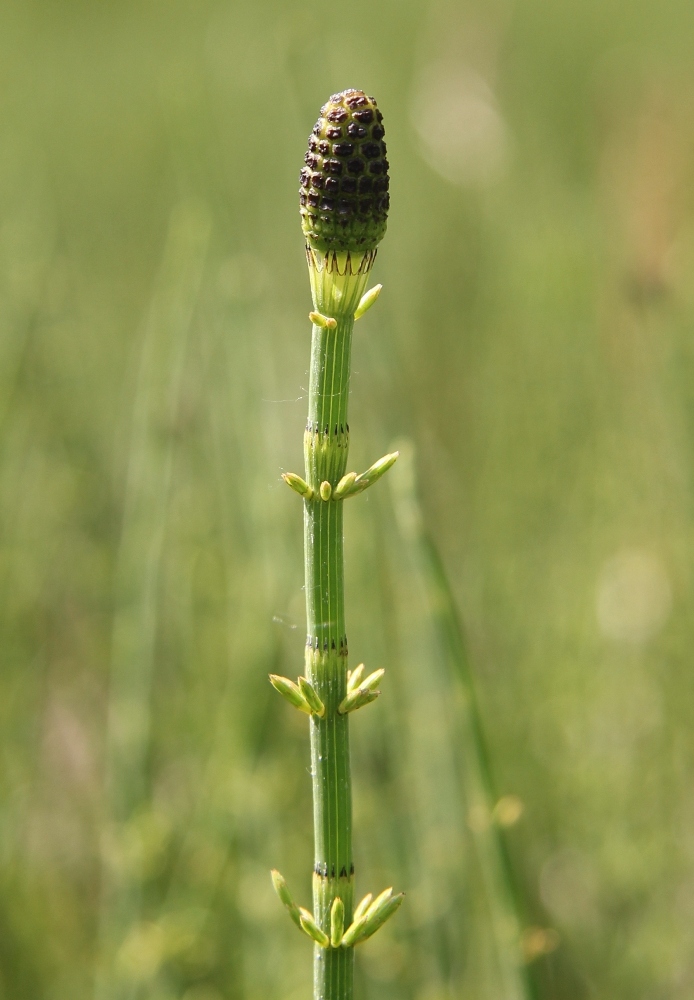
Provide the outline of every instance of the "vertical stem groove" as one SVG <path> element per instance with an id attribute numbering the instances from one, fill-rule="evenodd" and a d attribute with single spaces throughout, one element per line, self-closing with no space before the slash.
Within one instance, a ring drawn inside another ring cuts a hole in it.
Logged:
<path id="1" fill-rule="evenodd" d="M 308 255 L 315 309 L 338 320 L 334 329 L 313 325 L 310 371 L 308 420 L 304 438 L 306 480 L 314 491 L 314 498 L 304 502 L 305 580 L 307 619 L 306 675 L 327 708 L 323 719 L 312 715 L 310 725 L 315 847 L 313 885 L 314 917 L 323 931 L 330 935 L 330 911 L 335 897 L 341 897 L 345 910 L 345 927 L 351 923 L 353 910 L 352 808 L 348 716 L 338 714 L 338 706 L 346 695 L 348 655 L 344 607 L 343 536 L 343 501 L 321 501 L 318 490 L 325 480 L 334 488 L 345 473 L 350 439 L 347 418 L 350 377 L 351 342 L 355 308 L 362 294 L 374 254 L 365 257 L 356 274 L 349 257 L 332 263 Z M 314 946 L 314 1000 L 352 1000 L 354 948 L 325 948 Z"/>

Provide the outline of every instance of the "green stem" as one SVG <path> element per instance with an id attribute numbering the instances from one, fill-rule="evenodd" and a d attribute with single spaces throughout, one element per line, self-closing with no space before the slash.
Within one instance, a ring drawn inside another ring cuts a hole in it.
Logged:
<path id="1" fill-rule="evenodd" d="M 348 716 L 337 713 L 347 687 L 347 645 L 344 608 L 343 538 L 343 501 L 320 500 L 319 487 L 326 480 L 334 489 L 346 469 L 349 440 L 347 420 L 352 332 L 356 307 L 363 292 L 373 255 L 352 261 L 347 255 L 321 256 L 309 253 L 309 264 L 315 309 L 337 321 L 336 327 L 313 326 L 310 373 L 308 422 L 304 438 L 306 480 L 314 491 L 314 498 L 304 502 L 305 578 L 307 617 L 306 674 L 326 707 L 324 718 L 311 717 L 311 752 L 314 808 L 315 859 L 313 880 L 314 916 L 321 929 L 330 935 L 330 911 L 334 899 L 339 896 L 345 907 L 345 927 L 350 925 L 353 909 L 352 811 Z M 351 1000 L 353 989 L 353 948 L 325 948 L 314 946 L 314 1000 Z"/>

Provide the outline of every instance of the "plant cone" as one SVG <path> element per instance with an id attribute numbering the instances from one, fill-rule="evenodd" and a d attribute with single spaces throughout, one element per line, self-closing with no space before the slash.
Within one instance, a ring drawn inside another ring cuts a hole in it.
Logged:
<path id="1" fill-rule="evenodd" d="M 302 226 L 309 248 L 319 251 L 355 252 L 375 250 L 385 234 L 389 204 L 389 180 L 382 117 L 374 99 L 357 90 L 346 90 L 331 97 L 321 110 L 321 115 L 313 129 L 300 178 L 300 197 Z"/>

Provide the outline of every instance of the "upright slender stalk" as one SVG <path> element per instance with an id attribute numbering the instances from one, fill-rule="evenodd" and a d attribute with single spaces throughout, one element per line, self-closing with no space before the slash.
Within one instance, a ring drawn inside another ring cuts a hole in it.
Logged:
<path id="1" fill-rule="evenodd" d="M 310 373 L 308 421 L 304 438 L 306 480 L 315 495 L 304 502 L 305 582 L 307 619 L 306 674 L 327 709 L 323 718 L 311 715 L 311 753 L 313 788 L 315 849 L 313 886 L 314 912 L 320 927 L 327 929 L 334 898 L 341 897 L 347 926 L 351 922 L 353 903 L 352 813 L 348 715 L 337 711 L 347 693 L 347 644 L 344 604 L 343 545 L 343 502 L 322 501 L 319 486 L 327 481 L 334 489 L 345 473 L 349 447 L 348 406 L 352 330 L 356 310 L 369 272 L 351 275 L 351 261 L 344 259 L 345 274 L 328 270 L 327 260 L 319 272 L 315 255 L 309 251 L 309 265 L 312 270 L 316 310 L 338 320 L 335 329 L 313 324 Z M 314 946 L 314 997 L 348 998 L 352 996 L 353 948 L 326 949 Z"/>
<path id="2" fill-rule="evenodd" d="M 285 473 L 285 481 L 304 498 L 305 580 L 307 619 L 305 674 L 296 683 L 272 674 L 271 683 L 296 707 L 310 715 L 315 847 L 313 882 L 313 914 L 294 905 L 283 877 L 273 871 L 274 886 L 296 924 L 314 941 L 314 1000 L 352 1000 L 354 946 L 372 935 L 398 907 L 403 898 L 387 889 L 374 900 L 369 893 L 355 909 L 352 845 L 352 810 L 348 714 L 375 699 L 382 669 L 362 680 L 363 664 L 349 674 L 344 602 L 343 501 L 367 488 L 391 466 L 397 455 L 386 456 L 363 474 L 346 473 L 349 441 L 348 406 L 353 324 L 377 298 L 380 286 L 364 294 L 378 244 L 385 231 L 388 205 L 388 172 L 381 116 L 372 98 L 353 90 L 331 96 L 313 130 L 301 175 L 300 203 L 313 301 L 308 423 L 304 434 L 305 478 Z"/>

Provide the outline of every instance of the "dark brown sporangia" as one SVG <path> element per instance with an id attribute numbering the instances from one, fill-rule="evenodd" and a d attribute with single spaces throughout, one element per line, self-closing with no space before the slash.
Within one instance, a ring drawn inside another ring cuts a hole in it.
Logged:
<path id="1" fill-rule="evenodd" d="M 374 99 L 357 90 L 347 90 L 331 97 L 321 110 L 321 115 L 313 129 L 300 178 L 300 207 L 303 231 L 310 247 L 321 251 L 367 251 L 375 248 L 385 235 L 389 205 L 389 167 L 384 139 L 383 117 Z"/>

